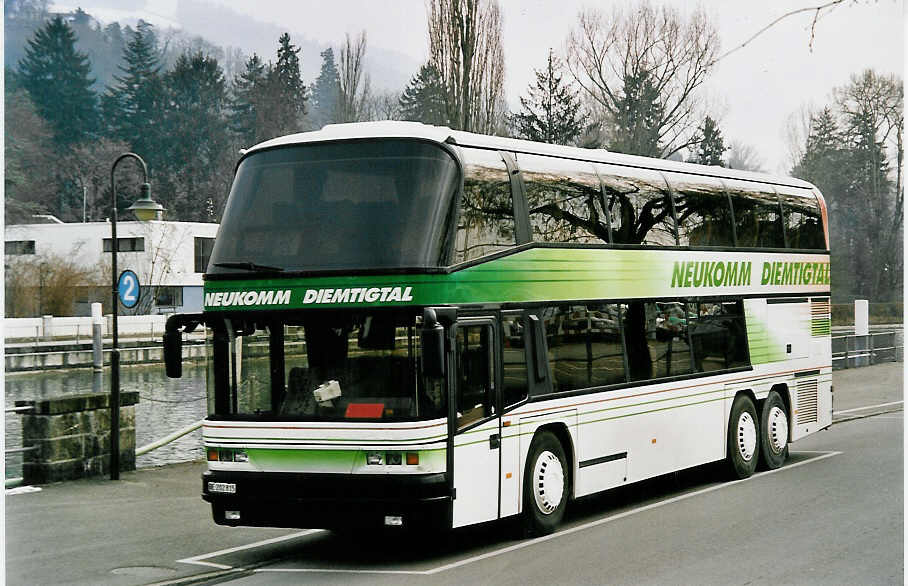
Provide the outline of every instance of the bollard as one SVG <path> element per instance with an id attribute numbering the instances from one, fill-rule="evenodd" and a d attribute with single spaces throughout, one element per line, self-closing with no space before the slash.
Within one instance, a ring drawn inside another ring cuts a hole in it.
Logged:
<path id="1" fill-rule="evenodd" d="M 102 311 L 102 303 L 91 303 L 92 323 L 93 370 L 99 372 L 103 369 L 103 351 L 102 328 L 103 324 Z"/>
<path id="2" fill-rule="evenodd" d="M 854 325 L 855 329 L 854 334 L 854 348 L 855 353 L 854 364 L 857 367 L 869 365 L 871 363 L 866 353 L 869 346 L 869 305 L 867 300 L 856 299 L 854 302 L 854 308 L 855 320 Z"/>

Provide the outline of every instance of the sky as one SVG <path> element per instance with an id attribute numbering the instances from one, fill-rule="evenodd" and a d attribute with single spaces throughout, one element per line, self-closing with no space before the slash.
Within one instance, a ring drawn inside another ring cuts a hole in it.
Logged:
<path id="1" fill-rule="evenodd" d="M 718 115 L 725 142 L 738 141 L 756 148 L 766 171 L 788 174 L 791 164 L 785 130 L 788 119 L 806 106 L 820 107 L 831 102 L 832 89 L 848 83 L 850 76 L 867 68 L 903 76 L 905 52 L 904 34 L 906 23 L 902 2 L 895 0 L 849 0 L 820 14 L 810 46 L 812 13 L 803 13 L 783 20 L 743 48 L 719 61 L 703 89 L 705 98 Z M 59 0 L 54 9 L 74 9 L 77 5 L 104 22 L 143 19 L 160 26 L 174 26 L 204 36 L 217 44 L 237 46 L 248 54 L 273 55 L 279 33 L 288 30 L 293 38 L 338 47 L 345 33 L 356 34 L 365 28 L 374 68 L 395 60 L 411 71 L 397 73 L 405 81 L 427 57 L 426 10 L 424 0 L 318 0 L 234 2 L 221 0 Z M 565 41 L 583 8 L 595 6 L 608 13 L 613 5 L 626 6 L 629 0 L 499 0 L 502 10 L 507 99 L 513 110 L 519 107 L 519 97 L 533 80 L 533 70 L 544 68 L 549 47 L 563 56 Z M 824 4 L 829 0 L 764 0 L 760 2 L 663 0 L 686 15 L 701 5 L 716 25 L 724 52 L 738 45 L 778 17 L 790 10 Z M 303 55 L 304 64 L 318 62 L 317 55 Z"/>

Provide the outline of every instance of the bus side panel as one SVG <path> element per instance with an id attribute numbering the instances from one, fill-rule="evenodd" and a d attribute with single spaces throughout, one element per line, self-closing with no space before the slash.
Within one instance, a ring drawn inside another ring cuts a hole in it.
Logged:
<path id="1" fill-rule="evenodd" d="M 581 415 L 581 424 L 578 428 L 578 438 L 577 449 L 578 471 L 575 484 L 575 495 L 579 497 L 618 486 L 627 482 L 628 445 L 630 438 L 623 419 L 613 419 L 604 416 L 612 412 L 601 412 L 593 411 Z"/>
<path id="2" fill-rule="evenodd" d="M 620 420 L 622 429 L 618 433 L 625 433 L 634 440 L 629 442 L 628 481 L 633 482 L 718 460 L 724 457 L 725 415 L 722 386 L 715 393 L 709 392 L 697 397 L 680 398 L 676 401 L 647 407 L 650 412 Z"/>

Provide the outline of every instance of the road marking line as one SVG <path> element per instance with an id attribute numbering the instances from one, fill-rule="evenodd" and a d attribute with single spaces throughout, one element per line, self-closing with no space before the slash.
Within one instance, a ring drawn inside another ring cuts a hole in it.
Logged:
<path id="1" fill-rule="evenodd" d="M 344 569 L 301 568 L 260 568 L 252 570 L 255 573 L 262 573 L 266 572 L 277 573 L 335 573 L 358 574 L 386 574 L 409 575 L 427 575 L 429 571 L 387 570 L 366 570 Z"/>
<path id="2" fill-rule="evenodd" d="M 728 487 L 757 478 L 794 468 L 841 454 L 841 451 L 824 452 L 800 451 L 791 454 L 816 453 L 821 455 L 775 469 L 754 474 L 750 479 L 726 482 L 657 502 L 576 526 L 545 536 L 525 541 L 496 550 L 426 570 L 351 570 L 332 568 L 262 568 L 253 570 L 253 572 L 290 573 L 338 573 L 361 574 L 389 574 L 432 575 L 494 557 L 611 522 L 627 517 Z"/>
<path id="3" fill-rule="evenodd" d="M 324 532 L 326 530 L 320 529 L 309 529 L 303 531 L 264 540 L 221 550 L 205 554 L 177 560 L 177 563 L 185 563 L 213 567 L 226 570 L 234 568 L 232 566 L 202 561 L 203 560 L 253 548 L 281 542 L 316 533 Z"/>
<path id="4" fill-rule="evenodd" d="M 843 414 L 859 411 L 875 408 L 878 408 L 892 406 L 905 403 L 901 400 L 892 402 L 880 404 L 866 406 L 833 412 L 833 416 Z"/>

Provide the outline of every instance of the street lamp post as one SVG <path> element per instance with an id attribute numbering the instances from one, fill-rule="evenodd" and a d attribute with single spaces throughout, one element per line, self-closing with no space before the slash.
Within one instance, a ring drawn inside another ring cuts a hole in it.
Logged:
<path id="1" fill-rule="evenodd" d="M 117 202 L 115 178 L 115 168 L 124 158 L 133 158 L 141 164 L 143 175 L 143 184 L 141 188 L 141 198 L 126 210 L 133 211 L 140 222 L 159 218 L 163 207 L 151 200 L 148 179 L 147 167 L 143 159 L 130 151 L 121 155 L 114 162 L 111 169 L 111 191 L 112 203 L 111 226 L 112 278 L 112 312 L 113 319 L 112 332 L 110 408 L 110 480 L 118 480 L 120 463 L 119 444 L 119 411 L 120 397 L 119 374 L 120 356 L 118 346 L 118 277 L 117 256 L 118 250 L 117 227 Z"/>

